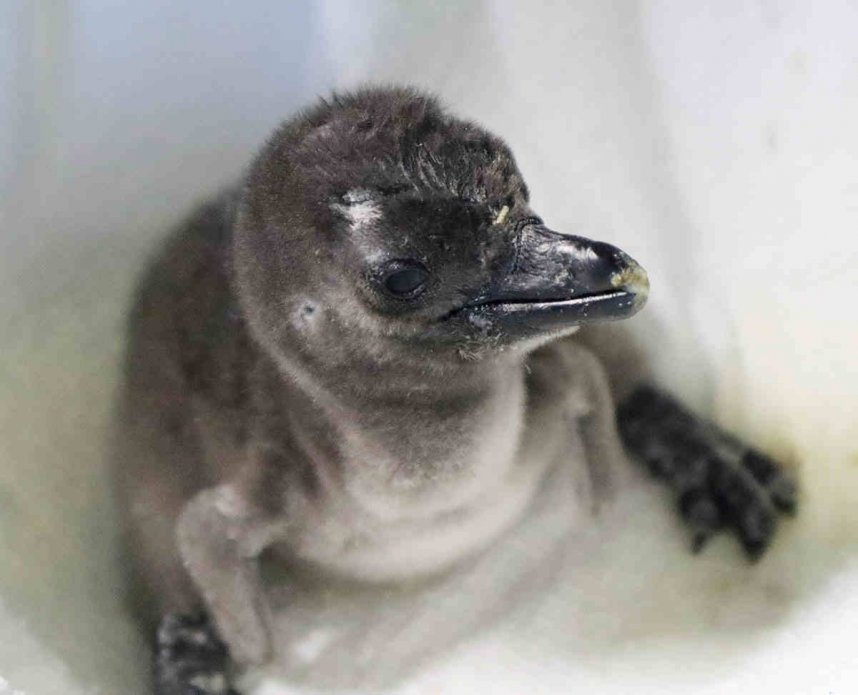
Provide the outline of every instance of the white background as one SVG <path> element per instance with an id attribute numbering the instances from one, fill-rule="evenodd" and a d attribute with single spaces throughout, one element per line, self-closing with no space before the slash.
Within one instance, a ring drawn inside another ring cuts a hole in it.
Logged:
<path id="1" fill-rule="evenodd" d="M 139 646 L 119 606 L 102 447 L 120 346 L 120 325 L 134 275 L 159 237 L 195 202 L 238 177 L 252 152 L 280 119 L 315 97 L 365 81 L 405 81 L 436 90 L 457 112 L 485 123 L 510 142 L 533 192 L 534 205 L 552 227 L 613 241 L 640 260 L 652 276 L 652 303 L 636 321 L 662 379 L 694 405 L 800 467 L 805 494 L 804 514 L 783 536 L 769 559 L 750 570 L 727 541 L 693 562 L 681 553 L 682 536 L 655 510 L 633 531 L 620 532 L 615 548 L 557 591 L 566 607 L 589 586 L 604 589 L 601 609 L 584 601 L 546 626 L 537 620 L 518 632 L 569 638 L 569 649 L 524 649 L 503 631 L 473 644 L 413 686 L 419 692 L 481 692 L 491 676 L 495 692 L 662 692 L 671 685 L 700 692 L 852 693 L 858 685 L 853 646 L 858 635 L 856 584 L 849 569 L 856 533 L 858 446 L 858 4 L 844 0 L 522 2 L 175 2 L 8 0 L 0 6 L 0 675 L 30 695 L 135 687 Z"/>

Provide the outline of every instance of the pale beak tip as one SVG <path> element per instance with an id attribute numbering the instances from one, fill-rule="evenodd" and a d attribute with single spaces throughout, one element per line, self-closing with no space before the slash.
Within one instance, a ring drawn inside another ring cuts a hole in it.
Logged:
<path id="1" fill-rule="evenodd" d="M 635 302 L 638 306 L 642 306 L 649 294 L 649 281 L 646 271 L 637 263 L 629 259 L 628 265 L 621 270 L 613 274 L 610 279 L 611 284 L 614 288 L 621 289 L 630 293 L 635 297 Z"/>

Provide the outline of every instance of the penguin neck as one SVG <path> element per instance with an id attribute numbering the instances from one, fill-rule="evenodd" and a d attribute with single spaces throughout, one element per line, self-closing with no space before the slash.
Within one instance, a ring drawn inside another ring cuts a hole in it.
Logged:
<path id="1" fill-rule="evenodd" d="M 381 366 L 371 363 L 355 364 L 352 372 L 353 378 L 329 387 L 339 408 L 360 415 L 366 414 L 373 421 L 383 416 L 386 421 L 425 417 L 430 412 L 441 417 L 480 408 L 485 399 L 523 378 L 525 360 L 523 356 L 506 353 L 497 357 L 476 361 L 457 360 L 444 363 L 428 363 L 424 360 L 406 361 Z"/>
<path id="2" fill-rule="evenodd" d="M 324 395 L 314 399 L 319 407 L 314 416 L 323 418 L 332 457 L 338 461 L 340 474 L 353 477 L 349 487 L 370 496 L 395 490 L 406 497 L 426 489 L 449 488 L 451 504 L 460 495 L 468 495 L 468 486 L 478 486 L 488 470 L 506 466 L 516 456 L 524 422 L 524 356 L 507 354 L 501 357 L 474 362 L 436 366 L 431 369 L 391 369 L 364 375 L 366 379 L 350 379 L 348 384 L 328 387 Z"/>

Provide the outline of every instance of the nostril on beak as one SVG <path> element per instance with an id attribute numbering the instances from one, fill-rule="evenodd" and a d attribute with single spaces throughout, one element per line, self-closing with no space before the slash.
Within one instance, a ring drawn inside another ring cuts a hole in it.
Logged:
<path id="1" fill-rule="evenodd" d="M 606 263 L 615 264 L 619 262 L 624 262 L 627 257 L 620 249 L 607 243 L 594 240 L 591 244 L 591 249 L 598 259 Z"/>

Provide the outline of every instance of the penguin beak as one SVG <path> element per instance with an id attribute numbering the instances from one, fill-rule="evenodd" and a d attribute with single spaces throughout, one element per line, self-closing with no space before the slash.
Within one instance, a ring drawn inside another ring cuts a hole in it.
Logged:
<path id="1" fill-rule="evenodd" d="M 555 232 L 539 224 L 526 224 L 516 235 L 510 257 L 500 264 L 494 278 L 479 294 L 453 313 L 482 331 L 525 337 L 557 331 L 589 323 L 624 319 L 633 315 L 643 307 L 648 296 L 649 284 L 646 272 L 638 263 L 620 249 L 605 243 Z"/>

